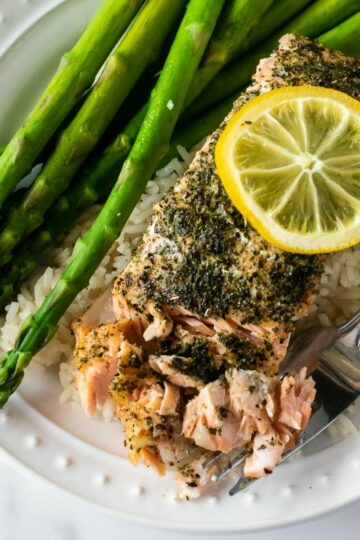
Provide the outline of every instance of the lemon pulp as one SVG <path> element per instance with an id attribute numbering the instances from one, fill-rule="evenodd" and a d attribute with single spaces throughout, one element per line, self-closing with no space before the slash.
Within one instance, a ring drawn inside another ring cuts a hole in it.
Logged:
<path id="1" fill-rule="evenodd" d="M 357 243 L 360 239 L 360 105 L 358 101 L 338 91 L 308 86 L 300 86 L 274 90 L 253 99 L 234 115 L 220 137 L 215 150 L 216 165 L 222 182 L 233 203 L 266 240 L 280 248 L 291 252 L 316 253 L 339 250 Z"/>

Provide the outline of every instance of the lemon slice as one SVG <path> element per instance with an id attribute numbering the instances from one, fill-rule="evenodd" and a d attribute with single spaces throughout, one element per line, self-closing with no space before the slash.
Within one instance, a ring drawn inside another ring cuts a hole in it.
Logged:
<path id="1" fill-rule="evenodd" d="M 360 103 L 342 92 L 305 85 L 274 90 L 251 100 L 234 115 L 220 137 L 215 150 L 215 157 L 218 173 L 232 202 L 264 238 L 274 245 L 286 251 L 302 253 L 318 253 L 335 251 L 354 245 L 360 241 Z"/>

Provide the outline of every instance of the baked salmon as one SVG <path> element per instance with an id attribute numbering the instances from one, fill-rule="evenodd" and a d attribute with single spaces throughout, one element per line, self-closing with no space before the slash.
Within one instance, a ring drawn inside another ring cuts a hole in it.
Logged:
<path id="1" fill-rule="evenodd" d="M 267 243 L 246 221 L 229 200 L 218 177 L 214 161 L 214 149 L 219 136 L 229 120 L 246 102 L 261 93 L 284 86 L 308 84 L 333 88 L 360 99 L 360 60 L 324 48 L 311 40 L 289 34 L 281 38 L 278 51 L 260 62 L 251 85 L 238 99 L 220 127 L 207 140 L 175 187 L 155 207 L 151 223 L 130 262 L 117 278 L 112 291 L 112 315 L 97 326 L 85 316 L 74 324 L 77 340 L 75 358 L 78 374 L 77 382 L 84 408 L 90 415 L 110 397 L 117 406 L 117 414 L 125 428 L 125 441 L 131 462 L 145 461 L 163 475 L 166 468 L 178 468 L 178 477 L 186 485 L 186 497 L 198 495 L 211 476 L 211 470 L 203 471 L 199 464 L 206 454 L 216 451 L 227 452 L 244 445 L 250 453 L 243 470 L 248 477 L 259 477 L 270 473 L 286 450 L 294 444 L 297 433 L 305 428 L 310 416 L 315 393 L 313 381 L 305 372 L 279 380 L 276 375 L 297 320 L 307 314 L 316 294 L 325 257 L 286 253 Z M 195 446 L 200 449 L 196 459 L 188 458 L 186 450 Z"/>

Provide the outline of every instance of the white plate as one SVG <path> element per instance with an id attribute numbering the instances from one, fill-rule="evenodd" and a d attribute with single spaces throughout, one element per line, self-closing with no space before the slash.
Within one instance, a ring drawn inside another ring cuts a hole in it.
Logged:
<path id="1" fill-rule="evenodd" d="M 227 495 L 225 485 L 217 492 L 215 488 L 200 500 L 192 502 L 175 502 L 171 477 L 162 479 L 143 467 L 133 468 L 126 460 L 122 444 L 121 427 L 116 423 L 107 424 L 87 418 L 69 405 L 58 405 L 60 389 L 56 370 L 41 374 L 29 371 L 19 395 L 13 397 L 5 409 L 0 412 L 0 431 L 1 455 L 18 469 L 33 473 L 64 489 L 120 516 L 140 523 L 184 530 L 218 532 L 255 530 L 297 522 L 339 507 L 360 497 L 360 435 L 328 434 L 311 447 L 308 455 L 278 468 L 270 478 L 258 482 L 246 492 L 232 498 Z M 0 0 L 0 82 L 1 94 L 0 109 L 1 143 L 5 143 L 31 106 L 56 64 L 61 52 L 70 46 L 100 2 L 96 0 Z M 360 403 L 351 414 L 353 422 L 360 427 Z"/>

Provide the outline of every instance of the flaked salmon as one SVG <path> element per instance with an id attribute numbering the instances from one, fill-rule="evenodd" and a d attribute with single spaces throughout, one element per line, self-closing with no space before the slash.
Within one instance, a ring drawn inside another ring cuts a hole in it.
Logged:
<path id="1" fill-rule="evenodd" d="M 210 470 L 203 471 L 199 464 L 204 455 L 219 450 L 225 453 L 244 445 L 250 452 L 243 471 L 250 477 L 259 477 L 271 472 L 285 451 L 295 443 L 297 433 L 306 428 L 315 394 L 314 384 L 305 372 L 279 380 L 276 375 L 297 320 L 307 314 L 315 296 L 325 256 L 308 256 L 283 252 L 267 243 L 232 205 L 221 184 L 214 164 L 214 149 L 219 136 L 233 114 L 256 95 L 283 86 L 309 84 L 337 89 L 360 99 L 360 62 L 302 37 L 287 35 L 280 40 L 279 50 L 260 62 L 252 84 L 239 98 L 223 123 L 207 140 L 184 175 L 154 209 L 152 221 L 131 261 L 117 279 L 112 292 L 112 315 L 98 325 L 84 317 L 75 324 L 77 343 L 74 357 L 78 370 L 77 382 L 84 408 L 91 414 L 110 396 L 116 405 L 118 416 L 125 428 L 125 442 L 132 462 L 136 463 L 141 459 L 162 473 L 168 468 L 177 468 L 179 478 L 186 485 L 186 497 L 198 495 L 212 474 Z M 195 445 L 200 449 L 196 459 L 187 457 L 186 449 Z"/>
<path id="2" fill-rule="evenodd" d="M 227 453 L 240 446 L 251 446 L 252 454 L 245 462 L 244 473 L 250 477 L 261 477 L 272 472 L 285 450 L 289 450 L 295 442 L 294 432 L 303 430 L 310 417 L 312 404 L 315 397 L 314 381 L 310 378 L 306 378 L 306 367 L 296 376 L 286 376 L 280 381 L 278 377 L 269 377 L 253 370 L 248 371 L 231 368 L 225 372 L 225 377 L 208 384 L 186 406 L 184 415 L 183 432 L 185 437 L 193 439 L 196 445 L 209 450 Z"/>

